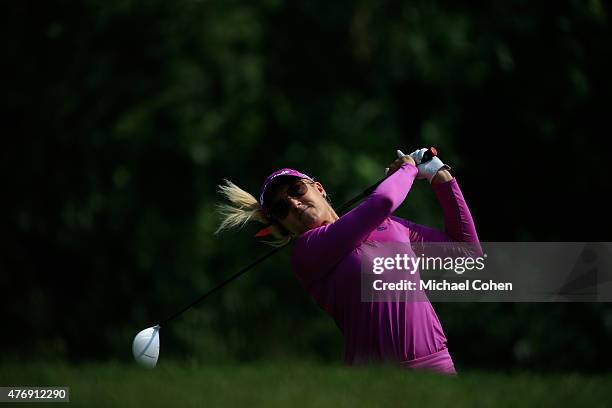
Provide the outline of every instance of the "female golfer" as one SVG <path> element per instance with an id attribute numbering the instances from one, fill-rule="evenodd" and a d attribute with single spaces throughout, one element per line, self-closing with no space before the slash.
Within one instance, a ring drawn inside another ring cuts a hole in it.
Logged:
<path id="1" fill-rule="evenodd" d="M 262 231 L 273 236 L 279 245 L 295 238 L 291 255 L 292 269 L 301 285 L 334 320 L 344 336 L 345 350 L 345 362 L 350 365 L 376 361 L 397 363 L 409 368 L 429 370 L 452 375 L 456 373 L 447 346 L 447 340 L 430 301 L 406 302 L 391 301 L 362 302 L 360 288 L 362 246 L 367 242 L 479 242 L 470 212 L 457 182 L 448 171 L 449 167 L 436 157 L 417 166 L 427 149 L 419 149 L 394 161 L 387 169 L 387 176 L 369 196 L 352 210 L 339 218 L 327 200 L 327 192 L 321 184 L 307 175 L 292 169 L 282 169 L 271 174 L 263 183 L 259 200 L 230 182 L 220 187 L 220 191 L 232 204 L 219 207 L 224 218 L 217 232 L 255 220 L 272 226 Z M 444 212 L 445 232 L 423 226 L 391 215 L 407 197 L 415 178 L 426 178 L 430 183 Z"/>

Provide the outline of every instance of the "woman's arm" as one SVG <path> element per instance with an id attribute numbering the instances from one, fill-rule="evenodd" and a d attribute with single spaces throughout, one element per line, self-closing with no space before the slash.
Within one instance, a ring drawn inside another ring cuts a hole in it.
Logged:
<path id="1" fill-rule="evenodd" d="M 418 172 L 416 165 L 404 162 L 399 169 L 389 176 L 360 204 L 333 223 L 308 231 L 298 238 L 294 246 L 292 259 L 294 267 L 308 275 L 309 280 L 314 280 L 314 274 L 321 276 L 326 273 L 345 256 L 359 246 L 371 232 L 396 210 L 406 197 Z"/>
<path id="2" fill-rule="evenodd" d="M 442 170 L 437 174 L 432 183 L 432 188 L 439 202 L 443 212 L 445 228 L 445 232 L 455 241 L 460 242 L 479 242 L 473 218 L 456 179 L 452 177 L 447 170 Z"/>
<path id="3" fill-rule="evenodd" d="M 479 241 L 473 219 L 468 206 L 464 198 L 456 179 L 451 176 L 449 172 L 445 170 L 440 170 L 432 182 L 432 187 L 442 209 L 445 227 L 444 232 L 431 228 L 397 217 L 392 218 L 405 226 L 410 230 L 410 242 L 459 242 L 478 243 Z"/>

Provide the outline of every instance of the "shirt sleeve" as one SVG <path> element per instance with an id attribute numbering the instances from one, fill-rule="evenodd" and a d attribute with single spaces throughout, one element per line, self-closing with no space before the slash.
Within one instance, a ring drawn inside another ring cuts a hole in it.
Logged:
<path id="1" fill-rule="evenodd" d="M 470 242 L 475 243 L 479 242 L 474 222 L 472 216 L 455 177 L 448 182 L 431 185 L 439 202 L 443 212 L 445 228 L 444 232 L 436 229 L 427 227 L 398 217 L 392 217 L 397 221 L 401 223 L 410 229 L 410 238 L 411 242 Z"/>
<path id="2" fill-rule="evenodd" d="M 307 231 L 298 238 L 293 248 L 292 261 L 294 269 L 302 281 L 312 281 L 328 272 L 345 256 L 359 246 L 373 230 L 377 227 L 399 207 L 406 197 L 418 173 L 416 166 L 405 162 L 397 171 L 388 177 L 363 201 L 356 207 L 341 217 L 333 223 Z"/>
<path id="3" fill-rule="evenodd" d="M 453 242 L 472 243 L 476 245 L 467 247 L 479 254 L 481 251 L 479 240 L 474 222 L 468 206 L 464 198 L 456 179 L 452 178 L 449 182 L 431 185 L 442 208 L 445 226 L 444 231 L 432 228 L 397 217 L 391 218 L 408 228 L 411 243 L 416 244 L 420 244 L 428 242 Z"/>

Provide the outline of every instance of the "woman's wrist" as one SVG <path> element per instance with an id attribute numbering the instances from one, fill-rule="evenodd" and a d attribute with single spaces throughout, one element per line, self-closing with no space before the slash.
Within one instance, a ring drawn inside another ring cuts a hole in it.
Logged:
<path id="1" fill-rule="evenodd" d="M 432 184 L 439 184 L 447 182 L 451 180 L 452 180 L 453 176 L 451 174 L 447 169 L 443 168 L 442 167 L 436 174 L 432 180 Z"/>

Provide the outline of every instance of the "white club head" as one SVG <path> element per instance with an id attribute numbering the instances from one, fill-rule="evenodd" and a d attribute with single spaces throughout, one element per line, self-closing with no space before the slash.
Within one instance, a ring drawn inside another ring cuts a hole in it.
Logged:
<path id="1" fill-rule="evenodd" d="M 160 326 L 156 325 L 156 326 L 145 329 L 141 331 L 135 336 L 132 349 L 135 360 L 141 365 L 148 368 L 155 368 L 158 359 L 160 346 L 159 335 Z"/>

